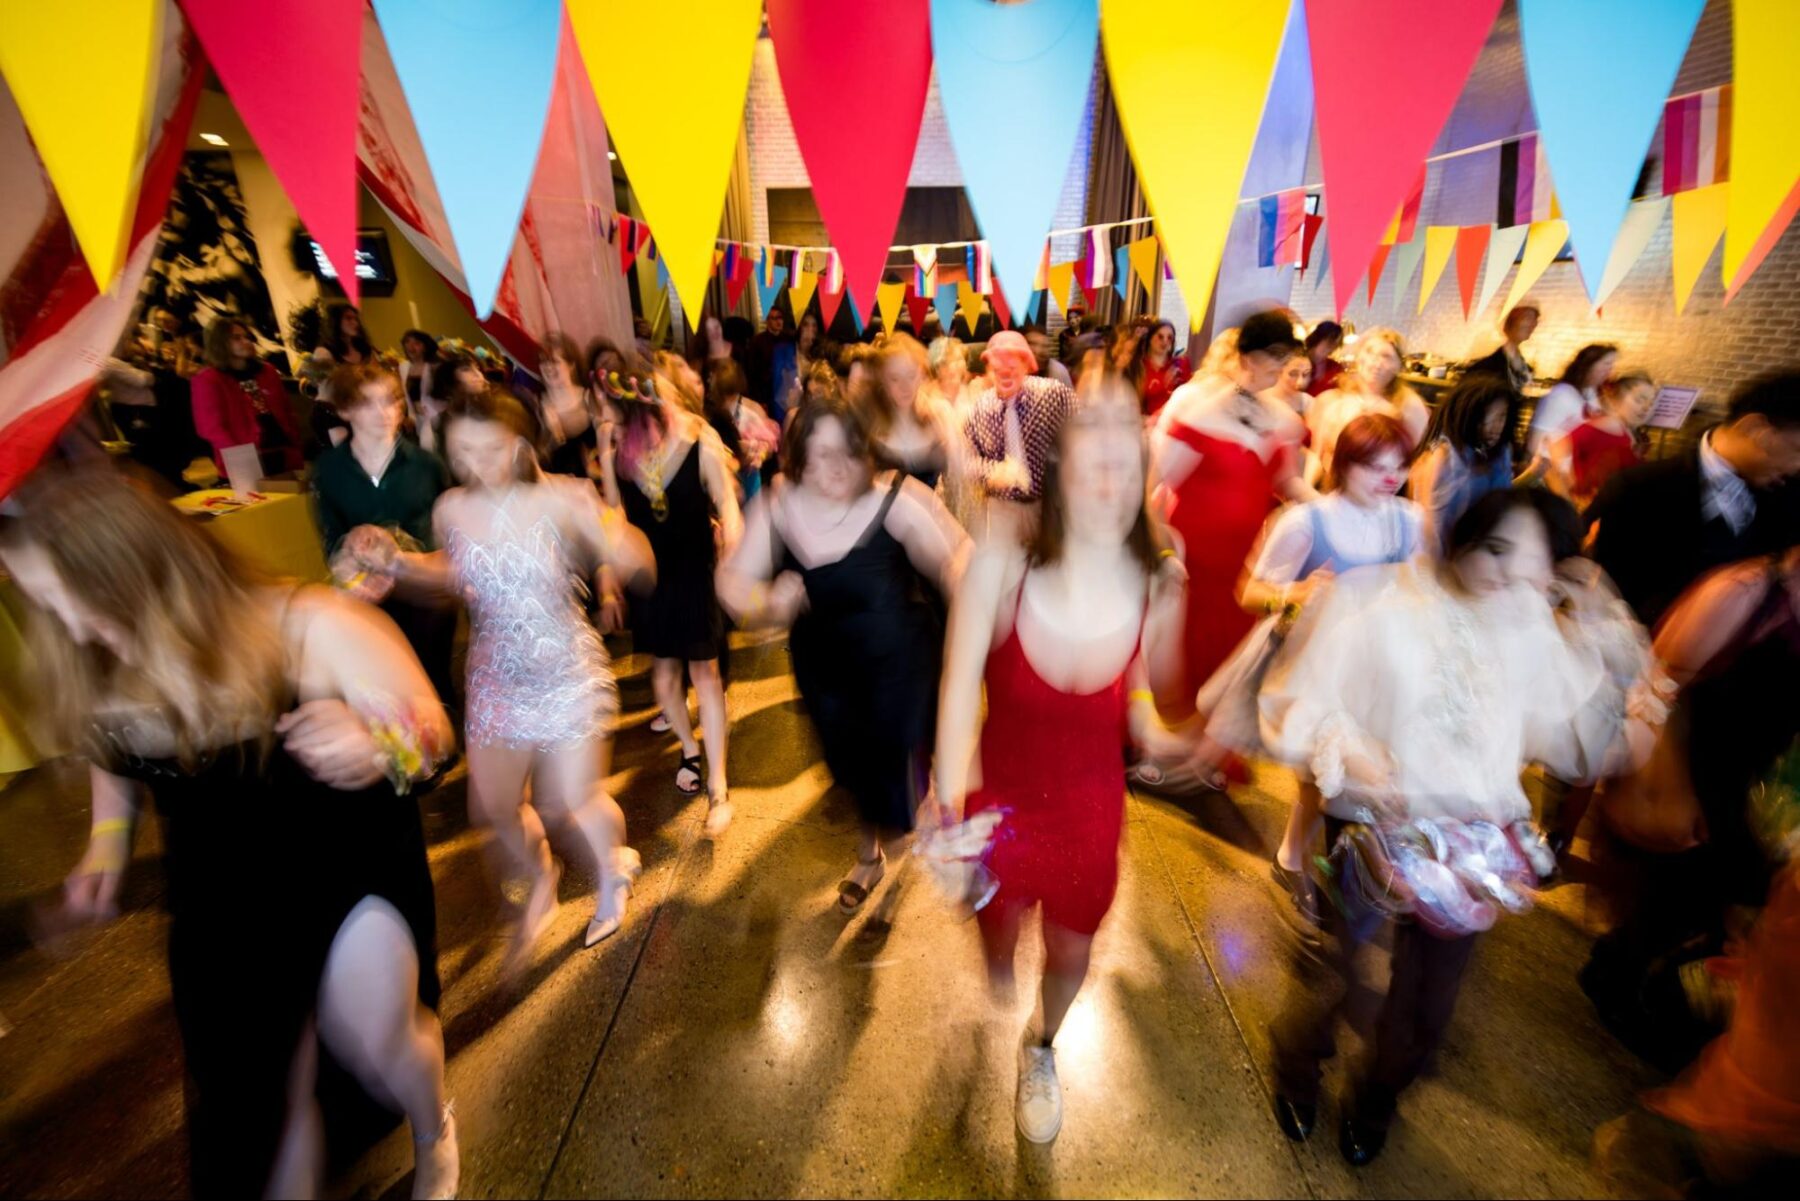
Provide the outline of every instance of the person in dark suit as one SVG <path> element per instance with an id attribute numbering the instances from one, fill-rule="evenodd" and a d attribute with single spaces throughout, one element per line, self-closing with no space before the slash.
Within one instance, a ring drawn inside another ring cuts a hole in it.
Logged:
<path id="1" fill-rule="evenodd" d="M 1490 374 L 1508 380 L 1515 391 L 1522 391 L 1533 379 L 1533 368 L 1523 357 L 1522 344 L 1533 335 L 1540 316 L 1537 305 L 1527 302 L 1518 305 L 1507 312 L 1503 324 L 1504 342 L 1490 354 L 1472 363 L 1465 371 L 1465 375 Z"/>
<path id="2" fill-rule="evenodd" d="M 1800 370 L 1764 376 L 1744 387 L 1733 399 L 1726 420 L 1705 433 L 1696 446 L 1681 456 L 1643 464 L 1618 473 L 1603 488 L 1587 512 L 1593 555 L 1646 626 L 1653 627 L 1680 593 L 1711 568 L 1800 543 L 1800 489 L 1787 483 L 1800 473 Z"/>

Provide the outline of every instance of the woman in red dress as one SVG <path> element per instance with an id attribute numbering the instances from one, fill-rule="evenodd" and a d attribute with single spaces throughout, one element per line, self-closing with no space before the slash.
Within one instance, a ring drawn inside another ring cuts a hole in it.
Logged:
<path id="1" fill-rule="evenodd" d="M 1654 405 L 1656 385 L 1646 374 L 1629 373 L 1607 381 L 1601 388 L 1601 412 L 1578 425 L 1551 447 L 1552 485 L 1580 507 L 1585 509 L 1612 474 L 1641 461 L 1639 430 Z"/>
<path id="2" fill-rule="evenodd" d="M 1144 416 L 1156 416 L 1167 403 L 1172 394 L 1192 376 L 1191 366 L 1186 356 L 1174 353 L 1177 340 L 1173 323 L 1159 319 L 1139 342 L 1128 375 L 1137 390 Z"/>
<path id="3" fill-rule="evenodd" d="M 1240 573 L 1277 498 L 1308 499 L 1315 495 L 1300 475 L 1300 451 L 1306 428 L 1291 407 L 1258 394 L 1273 386 L 1286 360 L 1299 345 L 1288 313 L 1273 309 L 1250 317 L 1240 328 L 1237 355 L 1222 375 L 1200 378 L 1178 390 L 1159 417 L 1151 443 L 1151 486 L 1154 499 L 1177 534 L 1189 581 L 1182 665 L 1177 687 L 1158 699 L 1167 715 L 1182 720 L 1193 713 L 1195 694 L 1255 623 L 1236 601 Z"/>
<path id="4" fill-rule="evenodd" d="M 1116 386 L 1070 416 L 1048 461 L 1040 522 L 1029 550 L 996 543 L 976 555 L 954 599 L 943 678 L 936 752 L 937 793 L 946 821 L 991 810 L 1002 815 L 983 861 L 998 887 L 978 916 L 990 982 L 1003 997 L 1010 993 L 1020 924 L 1031 908 L 1041 906 L 1045 964 L 1042 986 L 1043 1029 L 1022 1048 L 1016 1103 L 1019 1130 L 1030 1141 L 1047 1144 L 1060 1130 L 1063 1100 L 1051 1044 L 1086 975 L 1092 939 L 1114 897 L 1123 822 L 1126 739 L 1173 759 L 1181 743 L 1158 723 L 1145 683 L 1145 664 L 1179 635 L 1180 572 L 1157 552 L 1145 503 L 1143 444 L 1135 396 Z M 979 785 L 969 787 L 979 730 Z"/>

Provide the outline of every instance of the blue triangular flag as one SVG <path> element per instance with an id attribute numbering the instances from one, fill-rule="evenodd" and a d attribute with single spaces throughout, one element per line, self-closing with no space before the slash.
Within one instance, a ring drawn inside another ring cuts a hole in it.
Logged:
<path id="1" fill-rule="evenodd" d="M 787 275 L 787 266 L 777 266 L 773 268 L 773 281 L 765 287 L 761 271 L 756 273 L 755 280 L 758 296 L 760 313 L 765 318 L 778 297 L 786 281 Z"/>
<path id="2" fill-rule="evenodd" d="M 1129 301 L 1130 297 L 1129 293 L 1131 274 L 1128 256 L 1128 246 L 1122 245 L 1115 249 L 1114 254 L 1115 259 L 1114 288 L 1122 301 Z"/>
<path id="3" fill-rule="evenodd" d="M 956 284 L 940 284 L 936 290 L 934 302 L 943 333 L 949 335 L 956 315 L 958 295 Z"/>

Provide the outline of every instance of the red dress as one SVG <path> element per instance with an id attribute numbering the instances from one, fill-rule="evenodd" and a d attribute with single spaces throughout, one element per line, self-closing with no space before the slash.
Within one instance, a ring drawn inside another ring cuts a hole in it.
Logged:
<path id="1" fill-rule="evenodd" d="M 1140 397 L 1144 414 L 1150 417 L 1159 413 L 1175 390 L 1187 382 L 1191 375 L 1191 368 L 1185 356 L 1173 356 L 1160 370 L 1145 364 L 1144 375 L 1140 385 Z"/>
<path id="2" fill-rule="evenodd" d="M 1030 663 L 1021 643 L 1016 600 L 1013 625 L 1004 641 L 990 653 L 984 673 L 988 712 L 979 738 L 983 785 L 966 799 L 967 814 L 996 808 L 1005 814 L 984 860 L 1000 885 L 986 912 L 1041 903 L 1045 921 L 1079 934 L 1093 935 L 1111 904 L 1118 880 L 1118 851 L 1123 825 L 1128 668 L 1109 684 L 1092 693 L 1065 693 L 1045 681 Z"/>
<path id="3" fill-rule="evenodd" d="M 1572 497 L 1579 504 L 1585 506 L 1613 474 L 1640 461 L 1634 440 L 1630 434 L 1614 433 L 1589 420 L 1575 427 L 1569 432 Z"/>
<path id="4" fill-rule="evenodd" d="M 1290 471 L 1305 429 L 1292 410 L 1230 389 L 1215 389 L 1207 396 L 1194 395 L 1166 427 L 1167 436 L 1198 454 L 1200 462 L 1174 489 L 1169 525 L 1181 536 L 1188 579 L 1182 690 L 1169 715 L 1180 719 L 1192 711 L 1195 694 L 1251 630 L 1256 619 L 1240 607 L 1236 598 L 1239 579 L 1275 502 L 1275 482 Z"/>

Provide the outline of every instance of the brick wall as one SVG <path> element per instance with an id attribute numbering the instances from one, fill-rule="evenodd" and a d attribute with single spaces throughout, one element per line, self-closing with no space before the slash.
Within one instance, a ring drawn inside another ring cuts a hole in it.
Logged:
<path id="1" fill-rule="evenodd" d="M 767 242 L 769 235 L 767 192 L 772 188 L 811 186 L 797 142 L 781 85 L 772 41 L 765 36 L 757 42 L 745 110 L 746 135 L 749 147 L 754 239 Z M 929 87 L 908 183 L 909 187 L 961 187 L 964 179 L 952 147 L 935 73 Z M 1088 103 L 1051 228 L 1063 229 L 1081 226 L 1085 219 L 1087 172 L 1093 113 L 1092 86 L 1090 82 Z M 1052 256 L 1061 260 L 1079 254 L 1079 237 L 1055 238 Z M 1052 307 L 1053 325 L 1062 320 Z"/>
<path id="2" fill-rule="evenodd" d="M 1668 218 L 1601 314 L 1592 311 L 1574 261 L 1553 263 L 1530 292 L 1544 312 L 1537 334 L 1524 348 L 1541 375 L 1556 375 L 1581 345 L 1594 340 L 1620 345 L 1623 365 L 1645 367 L 1660 380 L 1702 387 L 1701 409 L 1716 413 L 1738 385 L 1761 372 L 1800 363 L 1800 235 L 1790 229 L 1727 309 L 1724 305 L 1717 250 L 1680 317 L 1674 312 L 1670 226 Z M 1452 360 L 1473 357 L 1499 344 L 1498 325 L 1510 278 L 1485 311 L 1463 318 L 1452 262 L 1422 314 L 1416 312 L 1422 269 L 1397 296 L 1391 259 L 1371 306 L 1361 288 L 1344 316 L 1362 328 L 1392 324 L 1406 335 L 1409 349 L 1430 350 Z M 1422 204 L 1420 226 L 1493 220 L 1498 154 L 1486 152 L 1431 166 Z M 1673 89 L 1681 93 L 1728 83 L 1731 70 L 1731 28 L 1729 0 L 1710 0 Z M 1502 88 L 1528 96 L 1516 33 L 1509 37 L 1503 23 L 1516 20 L 1510 4 L 1474 71 L 1458 113 L 1473 109 L 1470 92 L 1485 92 L 1490 121 Z M 1332 281 L 1302 278 L 1294 283 L 1290 302 L 1308 322 L 1332 315 Z M 1505 135 L 1453 117 L 1438 152 Z M 1526 104 L 1524 130 L 1536 127 Z M 1659 190 L 1660 176 L 1653 172 L 1653 189 Z M 1652 148 L 1660 148 L 1660 128 Z"/>

